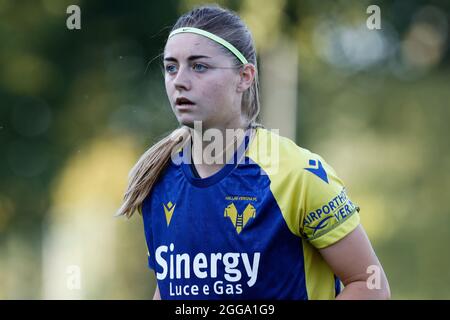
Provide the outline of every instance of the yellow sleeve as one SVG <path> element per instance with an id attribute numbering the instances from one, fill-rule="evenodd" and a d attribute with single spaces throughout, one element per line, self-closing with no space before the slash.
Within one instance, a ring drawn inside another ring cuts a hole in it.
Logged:
<path id="1" fill-rule="evenodd" d="M 356 228 L 360 222 L 359 215 L 359 207 L 352 202 L 347 195 L 344 185 L 332 167 L 327 164 L 321 157 L 311 152 L 310 156 L 306 163 L 302 176 L 302 185 L 300 221 L 300 232 L 304 238 L 308 240 L 313 246 L 319 249 L 324 248 L 335 243 L 344 237 Z"/>
<path id="2" fill-rule="evenodd" d="M 324 248 L 338 241 L 354 230 L 359 223 L 358 207 L 352 203 L 346 194 L 343 182 L 337 176 L 334 170 L 318 155 L 298 146 L 291 140 L 264 129 L 258 129 L 257 135 L 248 152 L 248 156 L 256 162 L 270 178 L 270 188 L 289 229 L 294 234 L 307 240 L 316 248 Z"/>

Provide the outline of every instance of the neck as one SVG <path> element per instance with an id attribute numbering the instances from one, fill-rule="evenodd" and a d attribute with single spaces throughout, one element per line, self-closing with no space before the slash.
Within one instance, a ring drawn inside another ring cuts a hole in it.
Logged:
<path id="1" fill-rule="evenodd" d="M 210 176 L 218 171 L 227 163 L 232 159 L 237 149 L 244 141 L 246 130 L 249 128 L 247 124 L 240 123 L 239 125 L 233 126 L 216 127 L 207 129 L 196 127 L 192 132 L 192 154 L 193 162 L 201 178 Z"/>

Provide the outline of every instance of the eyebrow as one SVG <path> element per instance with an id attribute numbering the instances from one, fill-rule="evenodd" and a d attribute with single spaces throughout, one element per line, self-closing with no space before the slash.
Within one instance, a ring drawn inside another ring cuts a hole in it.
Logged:
<path id="1" fill-rule="evenodd" d="M 202 58 L 211 58 L 211 57 L 203 55 L 192 55 L 187 58 L 188 61 L 191 61 Z M 178 60 L 173 57 L 166 57 L 165 56 L 164 61 L 169 61 L 178 62 L 176 61 Z"/>

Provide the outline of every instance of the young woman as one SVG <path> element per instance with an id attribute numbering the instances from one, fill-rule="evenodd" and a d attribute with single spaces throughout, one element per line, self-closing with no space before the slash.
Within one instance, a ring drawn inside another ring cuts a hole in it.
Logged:
<path id="1" fill-rule="evenodd" d="M 257 62 L 255 48 L 250 31 L 235 13 L 217 6 L 203 6 L 181 16 L 169 35 L 164 52 L 165 86 L 172 109 L 180 124 L 179 128 L 145 152 L 130 173 L 130 179 L 119 214 L 129 217 L 137 210 L 142 214 L 148 251 L 148 265 L 155 271 L 157 280 L 156 299 L 385 299 L 390 297 L 389 286 L 383 270 L 359 221 L 359 208 L 348 198 L 343 184 L 334 171 L 320 156 L 298 146 L 290 140 L 266 129 L 256 123 L 259 110 Z M 212 130 L 218 142 L 222 136 L 226 142 L 217 145 L 222 147 L 208 153 L 204 130 Z M 230 129 L 235 130 L 231 140 L 226 138 Z"/>

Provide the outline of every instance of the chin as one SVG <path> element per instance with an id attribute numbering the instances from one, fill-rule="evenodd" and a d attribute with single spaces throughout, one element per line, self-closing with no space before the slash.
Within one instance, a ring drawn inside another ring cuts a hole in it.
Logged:
<path id="1" fill-rule="evenodd" d="M 180 122 L 180 125 L 190 127 L 188 128 L 194 129 L 194 123 L 192 122 Z"/>
<path id="2" fill-rule="evenodd" d="M 179 115 L 178 120 L 179 124 L 189 127 L 193 129 L 194 129 L 194 122 L 197 121 L 201 121 L 202 123 L 202 129 L 205 130 L 206 123 L 205 120 L 197 117 L 194 117 L 190 115 L 185 114 L 180 116 Z"/>
<path id="3" fill-rule="evenodd" d="M 194 121 L 200 121 L 196 119 L 188 119 L 188 117 L 180 117 L 178 120 L 179 124 L 185 126 L 186 126 L 193 129 L 194 127 Z"/>

